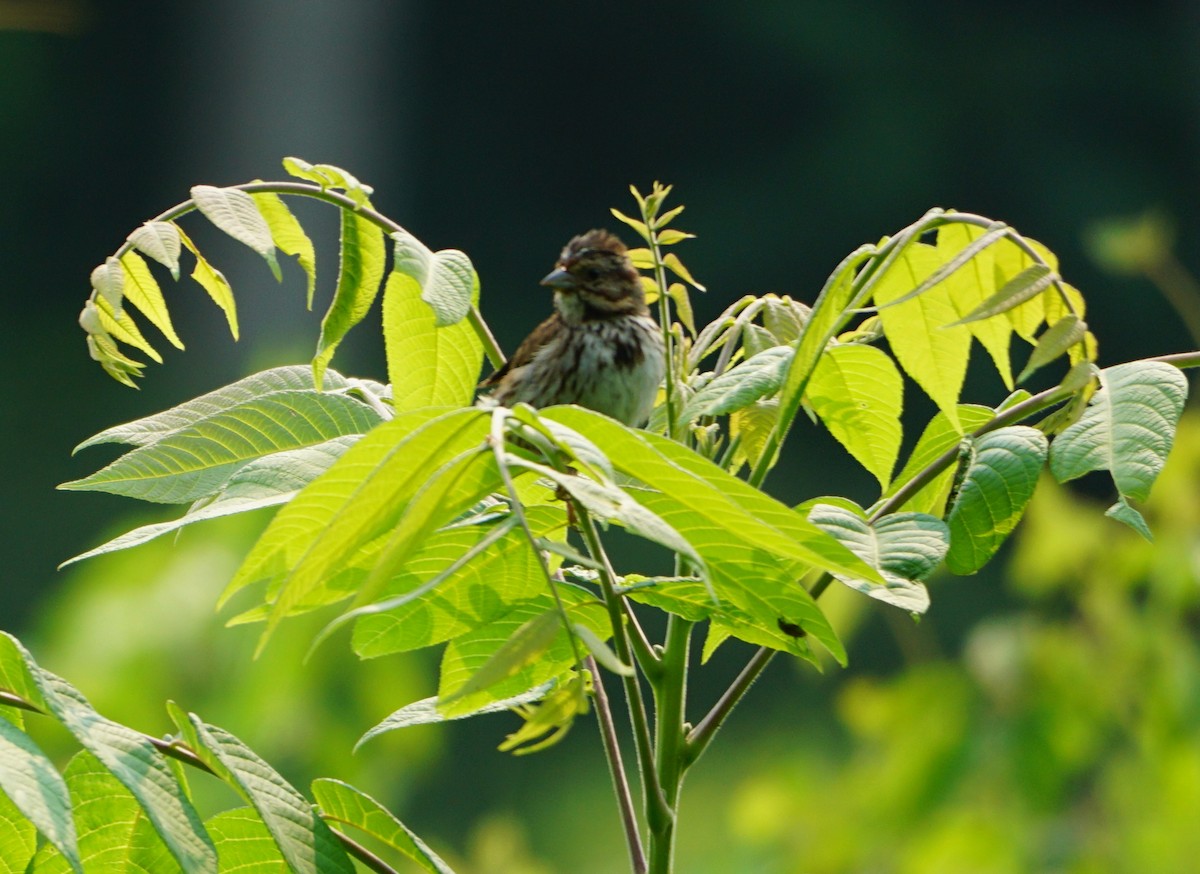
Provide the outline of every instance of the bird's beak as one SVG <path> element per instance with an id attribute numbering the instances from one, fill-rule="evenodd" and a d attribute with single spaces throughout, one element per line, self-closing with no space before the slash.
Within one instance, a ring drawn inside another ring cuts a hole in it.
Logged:
<path id="1" fill-rule="evenodd" d="M 554 270 L 540 281 L 541 285 L 561 290 L 572 289 L 576 287 L 576 282 L 574 277 L 566 270 L 560 268 Z"/>

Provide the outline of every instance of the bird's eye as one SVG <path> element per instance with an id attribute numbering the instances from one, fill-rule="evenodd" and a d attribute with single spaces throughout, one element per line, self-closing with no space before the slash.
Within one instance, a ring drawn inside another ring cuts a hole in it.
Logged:
<path id="1" fill-rule="evenodd" d="M 592 266 L 586 268 L 582 271 L 585 279 L 593 281 L 599 278 L 601 274 L 599 268 Z"/>

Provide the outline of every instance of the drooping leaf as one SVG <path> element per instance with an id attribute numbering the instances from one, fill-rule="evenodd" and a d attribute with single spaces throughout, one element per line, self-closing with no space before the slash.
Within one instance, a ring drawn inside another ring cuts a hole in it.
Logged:
<path id="1" fill-rule="evenodd" d="M 90 277 L 91 284 L 98 297 L 108 302 L 113 311 L 120 312 L 122 307 L 125 278 L 124 271 L 118 259 L 110 256 L 104 263 L 93 270 Z"/>
<path id="2" fill-rule="evenodd" d="M 144 260 L 135 251 L 130 251 L 121 257 L 120 263 L 125 272 L 126 280 L 124 291 L 125 300 L 134 305 L 176 348 L 183 349 L 183 344 L 174 330 L 162 292 Z M 176 252 L 176 274 L 178 270 L 177 254 Z M 178 234 L 175 238 L 178 246 Z"/>
<path id="3" fill-rule="evenodd" d="M 329 779 L 318 779 L 312 783 L 312 792 L 319 806 L 319 813 L 326 821 L 339 826 L 349 826 L 363 832 L 415 862 L 419 867 L 431 874 L 453 874 L 452 869 L 415 834 L 372 797 L 341 781 Z"/>
<path id="4" fill-rule="evenodd" d="M 483 346 L 476 333 L 464 319 L 439 328 L 435 311 L 423 300 L 420 283 L 410 274 L 395 270 L 388 277 L 384 293 L 383 312 L 384 335 L 394 407 L 399 412 L 426 406 L 464 406 L 470 403 L 478 380 L 483 358 Z M 468 301 L 472 304 L 477 298 L 477 287 Z"/>
<path id="5" fill-rule="evenodd" d="M 836 537 L 871 566 L 877 568 L 885 580 L 884 585 L 836 574 L 836 578 L 848 586 L 881 601 L 914 613 L 923 613 L 929 607 L 929 595 L 922 582 L 930 576 L 945 556 L 949 546 L 949 534 L 946 524 L 936 517 L 920 513 L 900 513 L 888 515 L 871 524 L 859 513 L 826 504 L 818 504 L 808 514 L 808 519 Z"/>
<path id="6" fill-rule="evenodd" d="M 322 321 L 321 331 L 313 361 L 314 380 L 320 387 L 324 373 L 338 346 L 349 330 L 365 317 L 380 289 L 385 269 L 386 253 L 382 229 L 357 213 L 342 209 L 339 271 L 334 298 Z"/>
<path id="7" fill-rule="evenodd" d="M 237 341 L 239 334 L 236 306 L 231 287 L 222 273 L 211 266 L 185 232 L 176 225 L 176 230 L 185 248 L 195 256 L 196 263 L 191 276 L 209 295 L 212 300 L 225 314 L 233 338 Z"/>
<path id="8" fill-rule="evenodd" d="M 459 720 L 492 713 L 505 712 L 525 704 L 533 703 L 541 699 L 551 689 L 551 683 L 546 683 L 511 697 L 487 703 L 475 710 L 449 715 L 443 713 L 438 709 L 438 697 L 430 697 L 413 703 L 397 710 L 367 732 L 358 740 L 355 750 L 369 740 L 386 732 L 417 725 L 435 724 L 447 721 Z"/>
<path id="9" fill-rule="evenodd" d="M 391 234 L 394 245 L 394 270 L 414 280 L 420 289 L 421 299 L 434 311 L 436 327 L 450 326 L 464 319 L 478 296 L 478 282 L 473 266 L 465 253 L 452 249 L 432 251 L 411 234 L 402 231 Z"/>
<path id="10" fill-rule="evenodd" d="M 914 242 L 907 247 L 875 285 L 874 300 L 881 308 L 880 317 L 889 345 L 903 368 L 952 422 L 957 425 L 957 405 L 968 363 L 971 334 L 965 326 L 948 327 L 959 318 L 948 286 L 939 284 L 899 305 L 887 306 L 890 302 L 903 298 L 945 263 L 946 253 L 924 243 Z"/>
<path id="11" fill-rule="evenodd" d="M 53 845 L 75 871 L 82 871 L 75 827 L 67 785 L 51 761 L 31 738 L 0 715 L 0 799 L 4 798 Z M 17 865 L 20 859 L 0 851 L 0 871 L 4 871 L 5 858 Z M 33 841 L 28 841 L 26 861 L 33 856 Z"/>
<path id="12" fill-rule="evenodd" d="M 235 472 L 250 461 L 279 452 L 315 446 L 337 437 L 364 434 L 380 422 L 378 412 L 348 395 L 306 390 L 277 391 L 222 410 L 146 445 L 135 448 L 96 473 L 59 486 L 67 490 L 98 490 L 154 502 L 182 503 L 217 494 Z"/>
<path id="13" fill-rule="evenodd" d="M 169 709 L 172 718 L 184 739 L 206 764 L 227 782 L 239 790 L 259 815 L 284 858 L 296 874 L 353 874 L 354 867 L 341 845 L 307 800 L 264 760 L 228 731 L 208 724 L 171 703 Z"/>
<path id="14" fill-rule="evenodd" d="M 903 381 L 892 360 L 887 354 L 873 346 L 854 344 L 832 345 L 819 360 L 808 385 L 807 398 L 813 409 L 832 434 L 880 483 L 881 488 L 886 489 L 898 457 L 902 436 L 900 417 L 903 406 Z"/>
<path id="15" fill-rule="evenodd" d="M 136 249 L 166 267 L 171 273 L 174 279 L 178 280 L 180 272 L 179 261 L 181 242 L 177 227 L 171 222 L 152 221 L 145 223 L 130 234 L 127 239 Z"/>
<path id="16" fill-rule="evenodd" d="M 129 309 L 113 310 L 110 303 L 103 296 L 98 296 L 95 301 L 96 312 L 102 331 L 114 340 L 136 348 L 158 363 L 162 363 L 161 355 L 146 341 L 140 330 L 129 314 Z"/>
<path id="17" fill-rule="evenodd" d="M 169 521 L 141 526 L 63 562 L 60 568 L 85 559 L 137 546 L 193 523 L 280 505 L 287 502 L 302 488 L 322 473 L 358 439 L 352 435 L 332 439 L 313 446 L 271 454 L 249 462 L 234 473 L 213 500 L 190 509 L 182 517 Z"/>
<path id="18" fill-rule="evenodd" d="M 4 685 L 49 713 L 129 791 L 173 856 L 189 872 L 216 872 L 216 854 L 198 816 L 160 752 L 141 734 L 100 715 L 74 687 L 37 665 L 24 647 L 11 635 L 0 631 L 0 669 Z M 81 853 L 87 858 L 81 835 Z M 82 828 L 76 811 L 76 824 Z"/>
<path id="19" fill-rule="evenodd" d="M 1062 355 L 1082 340 L 1087 332 L 1087 325 L 1076 316 L 1069 313 L 1058 320 L 1040 336 L 1026 366 L 1021 373 L 1019 379 L 1023 381 L 1034 372 Z"/>
<path id="20" fill-rule="evenodd" d="M 1033 493 L 1048 453 L 1047 440 L 1041 431 L 1025 426 L 1010 426 L 990 432 L 974 440 L 969 463 L 963 475 L 957 496 L 948 518 L 951 539 L 946 561 L 948 568 L 955 574 L 971 574 L 980 569 L 995 553 L 1019 521 Z"/>
<path id="21" fill-rule="evenodd" d="M 250 248 L 265 259 L 278 282 L 282 277 L 275 253 L 275 247 L 269 225 L 260 212 L 254 199 L 248 193 L 236 188 L 222 188 L 206 185 L 196 185 L 191 190 L 191 195 L 201 213 L 222 231 Z"/>
<path id="22" fill-rule="evenodd" d="M 1051 446 L 1050 469 L 1056 479 L 1063 483 L 1095 470 L 1110 470 L 1119 493 L 1126 498 L 1146 500 L 1172 446 L 1176 426 L 1182 411 L 1188 388 L 1186 379 L 1178 369 L 1162 362 L 1136 361 L 1104 369 L 1101 373 L 1101 386 L 1078 421 L 1060 433 Z"/>
<path id="23" fill-rule="evenodd" d="M 305 273 L 307 278 L 306 302 L 308 309 L 312 309 L 316 277 L 315 252 L 312 242 L 280 196 L 272 192 L 257 192 L 250 195 L 268 226 L 274 245 L 286 254 L 296 256 L 298 264 Z"/>
<path id="24" fill-rule="evenodd" d="M 961 261 L 965 255 L 970 255 L 945 281 L 948 292 L 957 312 L 961 314 L 974 309 L 995 290 L 995 250 L 1006 242 L 1009 229 L 1001 227 L 994 241 L 981 246 L 996 230 L 959 222 L 954 222 L 938 228 L 936 246 L 940 252 L 956 252 L 950 263 Z M 1013 329 L 1012 324 L 1007 318 L 976 319 L 966 323 L 971 334 L 987 350 L 1005 386 L 1011 389 L 1013 385 L 1012 369 L 1009 349 Z"/>
<path id="25" fill-rule="evenodd" d="M 955 324 L 965 324 L 990 318 L 1013 309 L 1042 293 L 1058 278 L 1057 274 L 1046 265 L 1035 263 L 1021 271 L 1006 282 L 1001 288 L 964 316 Z"/>

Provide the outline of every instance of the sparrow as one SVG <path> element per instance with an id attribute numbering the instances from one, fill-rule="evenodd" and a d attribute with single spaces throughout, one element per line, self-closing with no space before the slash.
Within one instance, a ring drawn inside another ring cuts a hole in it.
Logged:
<path id="1" fill-rule="evenodd" d="M 481 383 L 481 388 L 492 388 L 491 401 L 508 407 L 523 402 L 537 408 L 558 404 L 578 404 L 631 426 L 642 426 L 650 416 L 665 369 L 662 333 L 647 307 L 640 277 L 619 237 L 599 228 L 572 238 L 563 249 L 553 271 L 540 282 L 553 290 L 554 312 L 523 341 L 509 361 Z"/>

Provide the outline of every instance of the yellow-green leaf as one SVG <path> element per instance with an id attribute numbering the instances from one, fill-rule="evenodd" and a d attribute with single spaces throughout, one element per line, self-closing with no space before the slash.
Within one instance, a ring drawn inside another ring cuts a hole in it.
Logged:
<path id="1" fill-rule="evenodd" d="M 131 250 L 121 257 L 120 262 L 125 271 L 126 279 L 124 291 L 126 300 L 133 304 L 176 348 L 183 349 L 184 346 L 174 330 L 166 304 L 160 288 L 143 259 L 135 252 Z M 179 267 L 176 258 L 176 273 Z M 178 234 L 173 238 L 178 242 Z"/>
<path id="2" fill-rule="evenodd" d="M 358 214 L 342 210 L 341 255 L 337 285 L 334 298 L 322 321 L 321 331 L 313 361 L 314 381 L 320 386 L 322 376 L 341 341 L 349 330 L 364 318 L 379 291 L 383 276 L 386 256 L 383 231 Z"/>
<path id="3" fill-rule="evenodd" d="M 182 229 L 176 226 L 177 231 L 185 248 L 195 256 L 197 262 L 191 276 L 208 293 L 211 298 L 224 312 L 233 338 L 238 339 L 239 334 L 236 307 L 231 287 L 221 272 L 213 268 Z"/>
<path id="4" fill-rule="evenodd" d="M 305 273 L 307 278 L 306 302 L 308 309 L 312 308 L 316 280 L 315 261 L 315 251 L 312 243 L 300 224 L 279 195 L 272 192 L 258 192 L 251 195 L 259 210 L 268 225 L 275 246 L 288 255 L 296 256 L 299 265 Z"/>
<path id="5" fill-rule="evenodd" d="M 129 235 L 126 239 L 138 250 L 169 269 L 174 279 L 179 280 L 179 260 L 181 245 L 176 226 L 172 222 L 152 221 L 144 224 Z"/>

